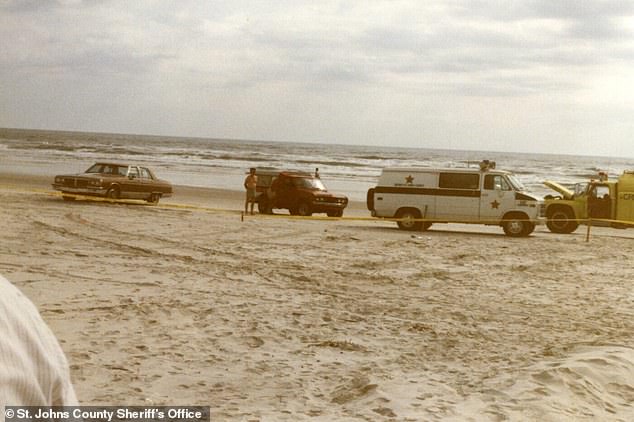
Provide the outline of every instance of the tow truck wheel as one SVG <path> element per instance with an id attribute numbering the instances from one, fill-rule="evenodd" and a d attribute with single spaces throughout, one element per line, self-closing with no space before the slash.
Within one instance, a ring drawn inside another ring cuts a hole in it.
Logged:
<path id="1" fill-rule="evenodd" d="M 578 227 L 578 222 L 574 220 L 574 216 L 571 211 L 564 208 L 557 208 L 552 212 L 548 214 L 548 219 L 546 224 L 549 230 L 554 233 L 564 234 L 568 234 L 574 232 Z"/>
<path id="2" fill-rule="evenodd" d="M 420 231 L 423 226 L 423 222 L 414 220 L 421 218 L 420 212 L 415 209 L 402 209 L 397 213 L 396 218 L 403 219 L 397 222 L 398 227 L 403 230 L 412 231 Z"/>

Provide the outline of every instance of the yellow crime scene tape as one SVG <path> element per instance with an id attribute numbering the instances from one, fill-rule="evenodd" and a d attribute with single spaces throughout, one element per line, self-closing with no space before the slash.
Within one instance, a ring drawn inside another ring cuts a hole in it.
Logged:
<path id="1" fill-rule="evenodd" d="M 317 216 L 302 216 L 283 214 L 265 214 L 259 213 L 255 215 L 247 214 L 240 210 L 206 207 L 192 204 L 164 203 L 160 205 L 142 200 L 128 199 L 117 199 L 59 192 L 42 189 L 25 189 L 21 187 L 6 185 L 0 187 L 2 190 L 9 190 L 19 193 L 31 193 L 62 197 L 68 197 L 79 200 L 135 205 L 147 205 L 163 209 L 181 209 L 214 213 L 235 214 L 241 216 L 241 220 L 245 217 L 270 218 L 281 218 L 294 220 L 351 221 L 398 222 L 406 221 L 415 222 L 442 223 L 448 223 L 447 220 L 424 218 L 400 218 L 378 217 L 357 217 L 343 216 L 339 217 Z M 628 221 L 595 218 L 591 219 L 569 219 L 552 219 L 549 221 L 574 221 L 583 224 L 591 225 L 596 222 L 599 222 L 626 227 L 634 227 L 634 222 Z M 451 220 L 450 223 L 463 224 L 483 224 L 498 225 L 500 220 L 480 220 L 476 221 L 460 220 Z M 533 220 L 523 220 L 526 221 L 535 221 Z"/>

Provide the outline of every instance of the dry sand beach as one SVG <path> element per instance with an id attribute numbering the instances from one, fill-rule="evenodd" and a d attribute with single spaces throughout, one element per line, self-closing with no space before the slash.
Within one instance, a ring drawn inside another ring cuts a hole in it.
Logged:
<path id="1" fill-rule="evenodd" d="M 633 280 L 634 230 L 593 229 L 592 240 L 586 244 L 584 228 L 571 235 L 554 235 L 539 227 L 529 239 L 508 239 L 498 227 L 437 225 L 426 233 L 405 233 L 389 222 L 346 220 L 306 220 L 259 216 L 239 219 L 243 193 L 182 188 L 161 205 L 186 204 L 201 206 L 205 210 L 78 201 L 71 203 L 32 189 L 49 190 L 49 178 L 2 174 L 0 178 L 0 272 L 31 297 L 58 338 L 69 360 L 78 397 L 83 405 L 210 405 L 213 420 L 243 421 L 360 420 L 431 421 L 435 420 L 600 421 L 634 420 L 634 305 Z M 363 204 L 354 204 L 345 215 L 368 216 Z"/>

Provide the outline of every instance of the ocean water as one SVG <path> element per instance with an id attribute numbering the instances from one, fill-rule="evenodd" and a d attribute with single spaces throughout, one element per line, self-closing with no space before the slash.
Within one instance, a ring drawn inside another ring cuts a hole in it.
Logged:
<path id="1" fill-rule="evenodd" d="M 553 192 L 543 185 L 543 180 L 554 180 L 567 185 L 588 180 L 600 171 L 607 171 L 612 178 L 627 170 L 634 170 L 634 158 L 580 156 L 435 149 L 295 143 L 117 134 L 0 129 L 0 171 L 29 174 L 50 175 L 81 172 L 97 161 L 134 162 L 149 166 L 161 177 L 177 185 L 242 190 L 243 178 L 250 167 L 312 171 L 318 167 L 321 177 L 330 190 L 346 194 L 353 200 L 364 200 L 367 190 L 375 185 L 382 168 L 392 166 L 458 167 L 476 166 L 483 159 L 496 161 L 497 168 L 513 171 L 530 191 L 540 196 Z"/>

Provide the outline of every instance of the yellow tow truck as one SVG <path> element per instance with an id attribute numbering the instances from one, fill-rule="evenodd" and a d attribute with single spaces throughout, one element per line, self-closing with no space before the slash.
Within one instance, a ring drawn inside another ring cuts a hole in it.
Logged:
<path id="1" fill-rule="evenodd" d="M 556 196 L 548 195 L 544 198 L 547 227 L 551 232 L 567 234 L 575 231 L 580 223 L 584 223 L 591 219 L 593 225 L 622 228 L 634 226 L 634 171 L 626 171 L 615 181 L 609 181 L 606 173 L 600 172 L 598 179 L 592 179 L 588 182 L 577 183 L 572 191 L 556 182 L 548 181 L 543 183 L 560 194 Z"/>

